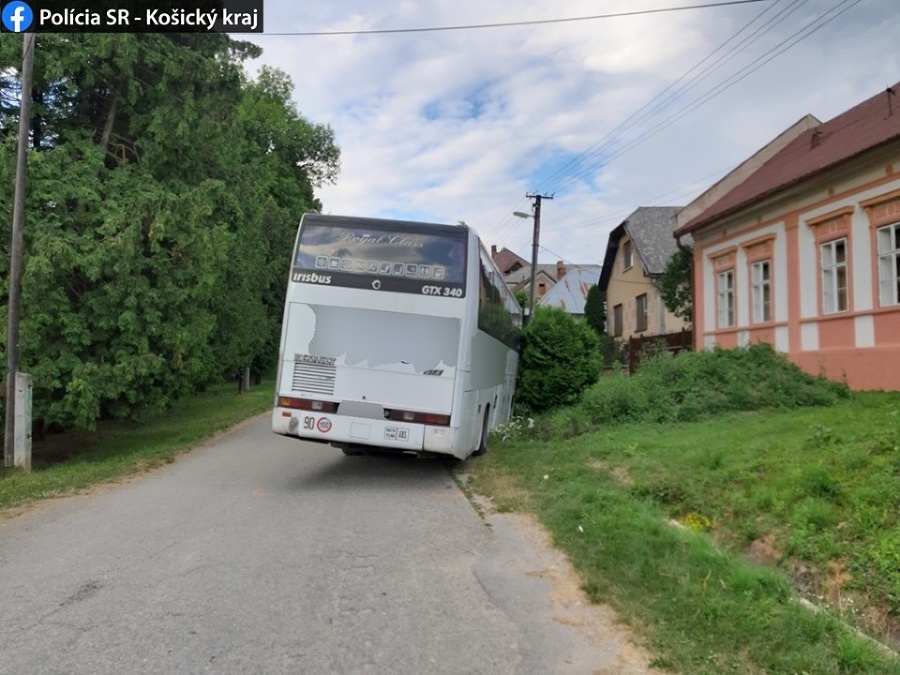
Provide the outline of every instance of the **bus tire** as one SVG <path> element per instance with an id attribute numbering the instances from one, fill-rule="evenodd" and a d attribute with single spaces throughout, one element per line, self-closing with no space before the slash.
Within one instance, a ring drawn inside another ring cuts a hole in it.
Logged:
<path id="1" fill-rule="evenodd" d="M 488 443 L 489 429 L 488 429 L 490 409 L 488 405 L 485 410 L 479 444 L 475 451 L 473 452 L 473 456 L 483 456 L 488 451 Z"/>

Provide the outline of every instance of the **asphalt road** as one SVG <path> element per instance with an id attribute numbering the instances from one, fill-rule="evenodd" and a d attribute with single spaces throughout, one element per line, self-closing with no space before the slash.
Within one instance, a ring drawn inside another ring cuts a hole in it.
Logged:
<path id="1" fill-rule="evenodd" d="M 224 673 L 395 674 L 636 675 L 650 672 L 646 658 L 608 611 L 584 605 L 565 559 L 548 547 L 542 533 L 521 517 L 490 515 L 485 522 L 457 487 L 442 461 L 348 456 L 326 446 L 310 445 L 273 435 L 263 416 L 136 481 L 97 494 L 53 501 L 19 517 L 0 521 L 0 672 L 19 675 L 45 673 Z"/>

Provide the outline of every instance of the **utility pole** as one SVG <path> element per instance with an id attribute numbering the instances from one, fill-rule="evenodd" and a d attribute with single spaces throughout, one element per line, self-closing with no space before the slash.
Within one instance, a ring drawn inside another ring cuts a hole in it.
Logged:
<path id="1" fill-rule="evenodd" d="M 541 206 L 543 199 L 553 199 L 552 195 L 548 196 L 539 194 L 527 194 L 526 198 L 533 199 L 533 239 L 531 269 L 530 289 L 528 323 L 532 320 L 535 309 L 536 279 L 538 260 L 538 255 L 540 232 Z"/>
<path id="2" fill-rule="evenodd" d="M 4 466 L 9 467 L 14 465 L 16 389 L 16 376 L 19 365 L 19 328 L 23 257 L 23 234 L 25 199 L 26 163 L 30 130 L 30 113 L 32 93 L 32 80 L 35 33 L 23 33 L 23 56 L 19 128 L 10 256 L 7 343 Z"/>

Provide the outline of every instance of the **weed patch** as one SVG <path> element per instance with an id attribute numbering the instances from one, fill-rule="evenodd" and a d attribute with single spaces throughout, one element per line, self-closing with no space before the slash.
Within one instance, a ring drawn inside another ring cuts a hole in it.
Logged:
<path id="1" fill-rule="evenodd" d="M 547 423 L 539 425 L 540 437 L 571 437 L 589 430 L 636 422 L 653 424 L 697 421 L 735 412 L 832 405 L 849 397 L 849 391 L 845 384 L 808 375 L 764 343 L 742 349 L 683 352 L 673 357 L 663 353 L 645 359 L 635 376 L 627 376 L 620 370 L 603 378 L 584 392 L 578 404 L 550 411 L 545 417 Z M 809 447 L 813 449 L 836 441 L 836 435 L 832 428 L 823 424 L 810 432 Z M 880 436 L 876 442 L 883 447 L 892 447 L 898 440 L 891 436 Z"/>
<path id="2" fill-rule="evenodd" d="M 900 673 L 900 662 L 847 627 L 852 625 L 888 645 L 900 646 L 900 458 L 893 448 L 900 433 L 900 393 L 847 393 L 842 387 L 811 378 L 801 387 L 782 382 L 782 391 L 806 392 L 791 398 L 757 396 L 765 382 L 746 388 L 747 397 L 731 398 L 727 388 L 745 386 L 719 374 L 723 407 L 763 400 L 772 405 L 753 411 L 734 411 L 689 422 L 679 421 L 680 412 L 660 424 L 639 413 L 579 435 L 565 434 L 567 417 L 560 409 L 539 417 L 515 439 L 499 445 L 472 470 L 471 483 L 476 491 L 504 488 L 496 476 L 505 475 L 505 486 L 516 485 L 516 502 L 535 512 L 577 566 L 593 601 L 610 603 L 646 635 L 660 667 L 687 673 L 869 674 Z M 649 393 L 623 379 L 612 384 L 613 397 L 596 394 L 603 382 L 585 394 L 581 409 L 584 415 L 590 394 L 597 409 L 640 411 L 646 400 L 672 400 L 666 391 Z M 797 601 L 804 597 L 825 610 L 814 613 Z M 495 476 L 492 486 L 481 481 L 482 470 Z M 827 408 L 809 402 L 832 402 Z M 807 387 L 824 389 L 811 395 Z"/>

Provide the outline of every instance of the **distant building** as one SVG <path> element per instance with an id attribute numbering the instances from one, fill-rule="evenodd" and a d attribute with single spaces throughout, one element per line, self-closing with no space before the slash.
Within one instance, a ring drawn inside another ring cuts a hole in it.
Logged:
<path id="1" fill-rule="evenodd" d="M 555 264 L 538 264 L 535 277 L 535 292 L 536 304 L 543 306 L 562 307 L 574 315 L 583 316 L 584 297 L 586 297 L 587 289 L 582 292 L 582 283 L 589 282 L 588 287 L 596 283 L 595 277 L 599 279 L 600 265 L 583 265 L 567 264 L 559 261 Z M 531 264 L 523 258 L 505 247 L 498 251 L 497 246 L 491 246 L 491 254 L 494 261 L 504 274 L 504 280 L 511 291 L 523 291 L 530 294 L 531 284 Z M 557 290 L 561 280 L 570 277 L 561 289 Z M 573 272 L 575 276 L 569 277 Z"/>
<path id="2" fill-rule="evenodd" d="M 539 306 L 560 308 L 577 318 L 584 318 L 585 304 L 588 292 L 591 287 L 597 285 L 601 272 L 601 265 L 564 265 L 561 260 L 557 265 L 557 283 L 540 298 Z"/>
<path id="3" fill-rule="evenodd" d="M 624 340 L 632 337 L 662 335 L 684 329 L 689 323 L 677 317 L 665 306 L 659 291 L 658 282 L 671 258 L 678 249 L 674 234 L 677 214 L 682 207 L 639 207 L 610 233 L 601 273 L 598 284 L 606 299 L 607 311 L 607 333 L 615 338 Z"/>
<path id="4" fill-rule="evenodd" d="M 505 247 L 498 251 L 496 245 L 491 246 L 491 256 L 493 260 L 505 277 L 514 272 L 522 268 L 530 265 L 525 259 L 519 256 Z"/>

